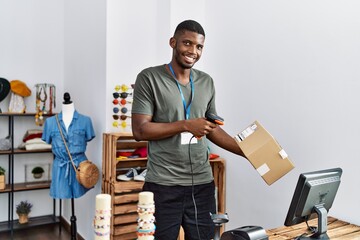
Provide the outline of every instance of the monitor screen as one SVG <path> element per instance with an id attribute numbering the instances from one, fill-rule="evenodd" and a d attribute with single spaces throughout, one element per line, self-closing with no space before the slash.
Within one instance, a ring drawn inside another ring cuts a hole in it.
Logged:
<path id="1" fill-rule="evenodd" d="M 332 206 L 338 189 L 340 184 L 340 180 L 342 173 L 342 168 L 333 168 L 335 169 L 330 169 L 304 173 L 300 174 L 287 215 L 285 222 L 285 226 L 291 226 L 302 222 L 306 222 L 313 218 L 318 217 L 318 226 L 311 237 L 305 239 L 327 239 L 327 213 Z"/>

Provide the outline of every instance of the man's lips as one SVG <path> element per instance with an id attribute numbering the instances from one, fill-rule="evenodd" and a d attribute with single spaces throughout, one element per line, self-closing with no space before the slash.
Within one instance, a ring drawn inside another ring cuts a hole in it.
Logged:
<path id="1" fill-rule="evenodd" d="M 195 57 L 189 56 L 185 56 L 185 61 L 188 63 L 194 63 L 196 59 Z"/>

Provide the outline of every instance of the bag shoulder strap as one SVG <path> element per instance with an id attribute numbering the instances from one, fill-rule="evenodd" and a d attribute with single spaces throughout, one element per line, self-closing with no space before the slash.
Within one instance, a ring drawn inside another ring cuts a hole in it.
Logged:
<path id="1" fill-rule="evenodd" d="M 74 163 L 70 152 L 68 148 L 67 144 L 63 135 L 62 129 L 59 122 L 58 115 L 57 113 L 56 116 L 55 115 L 57 123 L 61 136 L 65 146 L 70 159 L 73 167 L 75 171 L 76 173 L 77 171 L 77 169 Z"/>

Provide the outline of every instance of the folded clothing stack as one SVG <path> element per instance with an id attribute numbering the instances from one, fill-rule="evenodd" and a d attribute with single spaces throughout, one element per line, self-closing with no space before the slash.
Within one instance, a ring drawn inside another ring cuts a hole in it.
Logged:
<path id="1" fill-rule="evenodd" d="M 20 144 L 19 148 L 29 150 L 42 150 L 51 149 L 51 144 L 47 144 L 46 142 L 41 139 L 42 135 L 42 130 L 40 129 L 30 129 L 29 131 L 28 129 L 23 138 L 23 142 Z"/>

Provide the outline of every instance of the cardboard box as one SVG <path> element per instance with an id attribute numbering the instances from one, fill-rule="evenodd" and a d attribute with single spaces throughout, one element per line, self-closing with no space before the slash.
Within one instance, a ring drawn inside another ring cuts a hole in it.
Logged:
<path id="1" fill-rule="evenodd" d="M 245 155 L 250 162 L 267 184 L 270 185 L 282 177 L 294 168 L 293 164 L 284 150 L 265 128 L 257 121 L 256 121 L 234 137 L 237 143 L 242 150 Z"/>

